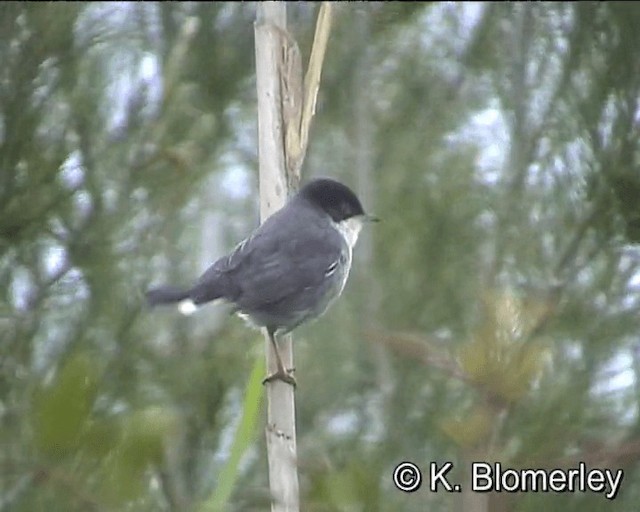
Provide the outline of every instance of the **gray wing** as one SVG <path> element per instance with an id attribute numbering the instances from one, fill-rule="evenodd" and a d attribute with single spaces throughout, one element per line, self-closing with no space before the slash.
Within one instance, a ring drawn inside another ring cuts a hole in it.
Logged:
<path id="1" fill-rule="evenodd" d="M 294 298 L 311 287 L 317 286 L 335 269 L 344 249 L 344 241 L 336 230 L 328 229 L 316 212 L 303 209 L 293 209 L 285 207 L 273 215 L 227 256 L 220 258 L 202 275 L 191 291 L 191 297 L 197 304 L 221 297 L 236 304 L 240 309 L 249 312 L 266 308 L 279 303 L 288 298 Z"/>
<path id="2" fill-rule="evenodd" d="M 293 299 L 307 289 L 317 286 L 325 280 L 325 275 L 334 268 L 342 253 L 342 240 L 339 234 L 333 230 L 311 229 L 299 225 L 299 229 L 290 229 L 282 236 L 271 237 L 264 233 L 245 244 L 245 250 L 249 253 L 231 273 L 240 290 L 240 294 L 237 300 L 238 305 L 249 310 L 260 308 L 267 305 L 279 303 L 288 298 Z"/>
<path id="3" fill-rule="evenodd" d="M 214 275 L 218 281 L 224 281 L 227 292 L 224 297 L 236 303 L 239 308 L 248 312 L 263 309 L 290 299 L 293 301 L 311 287 L 318 286 L 334 269 L 344 249 L 344 241 L 336 230 L 328 229 L 316 212 L 305 210 L 284 208 L 271 217 L 255 231 L 252 236 L 237 246 L 231 254 L 215 263 L 200 280 L 206 279 L 208 273 Z"/>

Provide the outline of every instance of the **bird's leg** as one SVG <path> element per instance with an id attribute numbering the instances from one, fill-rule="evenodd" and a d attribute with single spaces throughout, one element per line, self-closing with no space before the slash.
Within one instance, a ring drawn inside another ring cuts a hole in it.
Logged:
<path id="1" fill-rule="evenodd" d="M 274 330 L 268 328 L 268 335 L 276 357 L 276 363 L 277 367 L 276 372 L 268 376 L 263 380 L 263 384 L 277 380 L 287 383 L 295 387 L 296 385 L 296 381 L 292 374 L 295 369 L 285 369 L 277 344 Z"/>

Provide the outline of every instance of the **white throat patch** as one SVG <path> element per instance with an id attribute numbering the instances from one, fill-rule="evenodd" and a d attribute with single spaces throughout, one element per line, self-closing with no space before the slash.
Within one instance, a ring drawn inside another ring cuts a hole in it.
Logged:
<path id="1" fill-rule="evenodd" d="M 352 217 L 341 222 L 335 223 L 335 226 L 338 230 L 345 240 L 351 251 L 356 243 L 363 223 L 361 218 L 359 217 Z"/>

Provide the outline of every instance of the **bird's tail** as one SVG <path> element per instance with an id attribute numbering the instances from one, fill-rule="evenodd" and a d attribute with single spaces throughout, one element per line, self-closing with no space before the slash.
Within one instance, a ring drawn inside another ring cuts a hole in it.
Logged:
<path id="1" fill-rule="evenodd" d="M 177 303 L 190 298 L 190 290 L 187 290 L 171 286 L 161 286 L 148 290 L 146 293 L 147 303 L 152 306 Z"/>

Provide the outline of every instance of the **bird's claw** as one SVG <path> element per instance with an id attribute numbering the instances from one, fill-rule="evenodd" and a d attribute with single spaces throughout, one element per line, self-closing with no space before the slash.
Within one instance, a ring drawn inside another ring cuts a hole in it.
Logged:
<path id="1" fill-rule="evenodd" d="M 262 383 L 265 384 L 278 380 L 286 383 L 291 385 L 295 388 L 297 384 L 296 380 L 292 374 L 295 370 L 295 368 L 291 368 L 286 370 L 280 369 L 263 379 Z"/>

